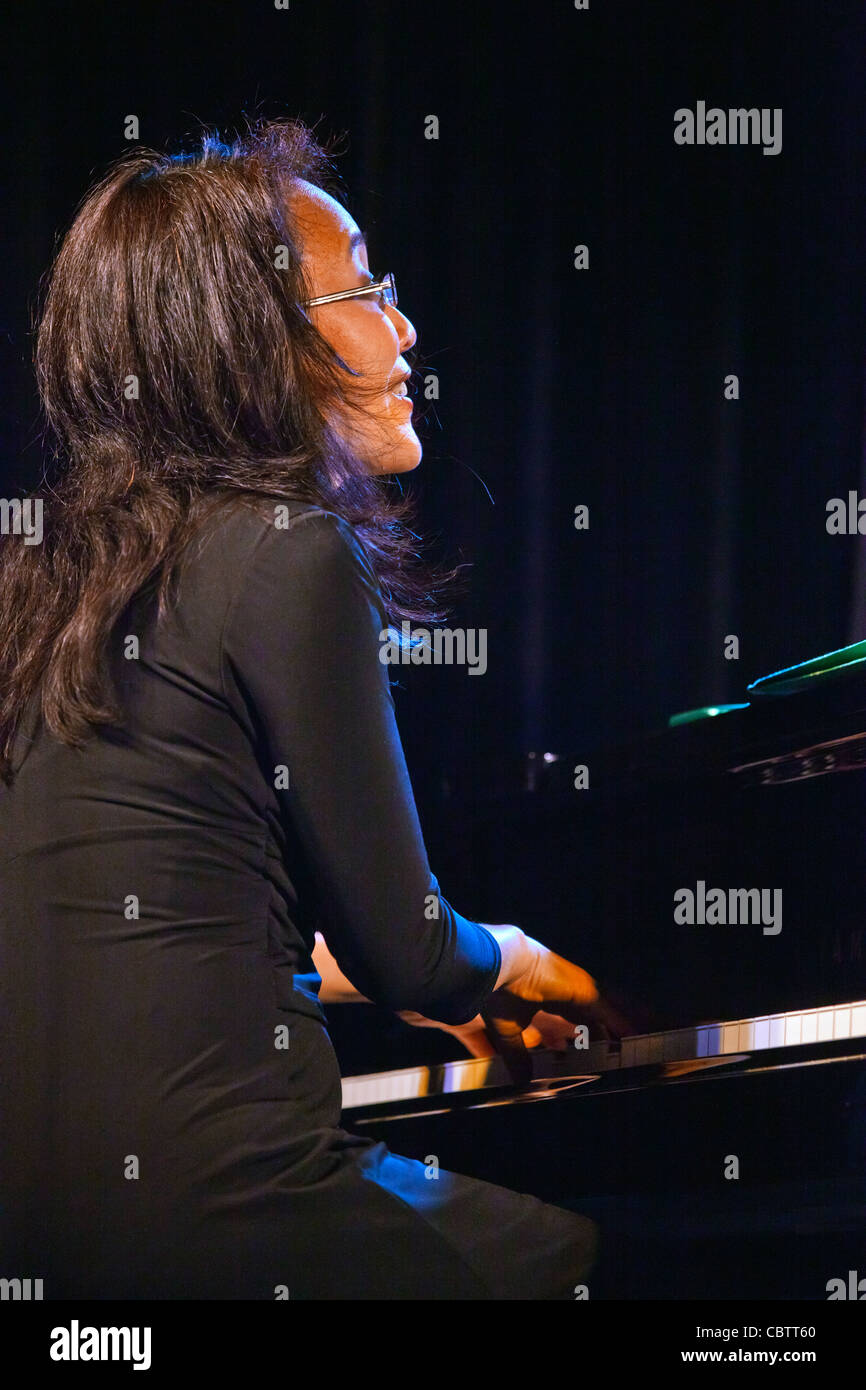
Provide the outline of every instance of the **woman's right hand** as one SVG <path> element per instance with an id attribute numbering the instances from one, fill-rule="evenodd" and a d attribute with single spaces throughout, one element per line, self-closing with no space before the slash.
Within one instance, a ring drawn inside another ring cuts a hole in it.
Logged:
<path id="1" fill-rule="evenodd" d="M 539 1011 L 555 1015 L 575 1024 L 595 1018 L 617 1031 L 615 1015 L 602 1002 L 596 982 L 586 971 L 552 951 L 511 924 L 496 926 L 482 924 L 499 943 L 502 963 L 495 989 L 481 1010 L 491 1041 L 503 1058 L 515 1083 L 526 1087 L 531 1080 L 532 1066 L 522 1035 Z"/>

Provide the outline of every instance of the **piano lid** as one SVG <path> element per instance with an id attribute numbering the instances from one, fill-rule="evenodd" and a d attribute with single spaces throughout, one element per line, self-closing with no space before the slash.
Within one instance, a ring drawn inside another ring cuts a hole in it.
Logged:
<path id="1" fill-rule="evenodd" d="M 748 686 L 748 693 L 760 698 L 802 693 L 822 684 L 855 674 L 863 675 L 866 671 L 866 641 L 861 641 L 757 679 Z"/>
<path id="2" fill-rule="evenodd" d="M 760 700 L 813 692 L 819 687 L 825 688 L 829 682 L 844 678 L 866 675 L 866 641 L 861 641 L 755 679 L 747 687 L 747 694 Z M 750 701 L 736 703 L 714 704 L 688 709 L 671 715 L 668 720 L 668 728 L 676 728 L 686 724 L 696 723 L 750 707 Z"/>

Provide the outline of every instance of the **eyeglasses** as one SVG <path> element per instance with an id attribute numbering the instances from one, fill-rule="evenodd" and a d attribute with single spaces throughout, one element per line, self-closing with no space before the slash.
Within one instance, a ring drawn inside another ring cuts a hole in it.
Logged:
<path id="1" fill-rule="evenodd" d="M 380 281 L 360 287 L 310 299 L 303 302 L 303 307 L 310 307 L 345 299 L 378 293 L 382 294 L 386 303 L 393 307 L 397 307 L 397 292 L 393 274 L 389 273 Z"/>

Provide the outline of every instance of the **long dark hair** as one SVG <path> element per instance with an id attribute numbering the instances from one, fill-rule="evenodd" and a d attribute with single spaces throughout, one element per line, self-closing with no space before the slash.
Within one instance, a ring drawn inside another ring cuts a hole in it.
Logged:
<path id="1" fill-rule="evenodd" d="M 139 148 L 121 160 L 87 193 L 62 244 L 47 283 L 37 337 L 36 370 L 56 474 L 42 494 L 44 531 L 41 545 L 6 536 L 0 547 L 0 776 L 11 782 L 10 753 L 23 708 L 41 681 L 42 718 L 53 735 L 73 747 L 84 742 L 95 726 L 121 717 L 104 659 L 107 639 L 127 604 L 145 584 L 155 584 L 161 617 L 171 601 L 173 579 L 191 537 L 214 510 L 265 495 L 306 500 L 338 513 L 356 529 L 377 575 L 391 620 L 439 621 L 444 615 L 437 598 L 458 572 L 421 563 L 418 538 L 410 528 L 412 503 L 393 481 L 371 475 L 329 425 L 334 409 L 358 409 L 357 380 L 298 307 L 309 292 L 285 196 L 300 177 L 330 191 L 334 185 L 330 153 L 300 121 L 260 123 L 229 145 L 207 132 L 195 153 L 171 156 Z"/>

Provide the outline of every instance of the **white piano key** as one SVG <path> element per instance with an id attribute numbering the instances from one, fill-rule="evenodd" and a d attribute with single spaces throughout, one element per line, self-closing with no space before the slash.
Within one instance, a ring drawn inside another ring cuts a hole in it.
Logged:
<path id="1" fill-rule="evenodd" d="M 834 1038 L 847 1038 L 851 1036 L 851 1011 L 850 1007 L 839 1007 L 834 1010 Z"/>
<path id="2" fill-rule="evenodd" d="M 397 1099 L 426 1095 L 429 1089 L 430 1073 L 427 1067 L 410 1069 L 408 1077 L 401 1084 L 398 1079 L 395 1075 L 392 1091 L 392 1098 Z"/>
<path id="3" fill-rule="evenodd" d="M 769 1017 L 769 1047 L 775 1048 L 784 1046 L 785 1038 L 785 1022 L 786 1016 L 783 1014 Z"/>
<path id="4" fill-rule="evenodd" d="M 700 1041 L 701 1029 L 680 1029 L 668 1035 L 663 1058 L 668 1061 L 680 1061 L 691 1060 L 702 1055 L 700 1051 Z"/>
<path id="5" fill-rule="evenodd" d="M 866 1003 L 852 1006 L 851 1013 L 852 1018 L 851 1025 L 851 1037 L 862 1037 L 866 1036 Z"/>
<path id="6" fill-rule="evenodd" d="M 801 1038 L 802 1015 L 798 1013 L 788 1014 L 785 1019 L 785 1046 L 799 1045 Z"/>
<path id="7" fill-rule="evenodd" d="M 586 1071 L 597 1071 L 601 1069 L 615 1069 L 620 1065 L 619 1053 L 613 1049 L 608 1041 L 600 1043 L 591 1043 L 588 1049 L 571 1049 L 571 1059 L 574 1065 Z"/>
<path id="8" fill-rule="evenodd" d="M 427 1095 L 429 1085 L 429 1068 L 421 1067 L 362 1076 L 342 1078 L 342 1108 L 354 1108 L 364 1105 L 386 1103 L 392 1100 L 407 1099 Z"/>
<path id="9" fill-rule="evenodd" d="M 441 1088 L 444 1093 L 458 1092 L 467 1089 L 472 1089 L 474 1085 L 483 1083 L 476 1083 L 472 1080 L 473 1064 L 471 1059 L 466 1062 L 462 1060 L 458 1063 L 450 1063 L 445 1065 L 442 1077 Z"/>
<path id="10" fill-rule="evenodd" d="M 770 1042 L 770 1018 L 765 1016 L 754 1019 L 754 1038 L 753 1047 L 757 1050 L 769 1048 Z"/>
<path id="11" fill-rule="evenodd" d="M 722 1037 L 720 1051 L 725 1055 L 736 1053 L 739 1049 L 739 1022 L 725 1024 L 721 1031 Z"/>
<path id="12" fill-rule="evenodd" d="M 823 1009 L 818 1012 L 818 1041 L 824 1041 L 832 1039 L 833 1035 L 834 1009 L 831 1008 L 827 1009 Z"/>
<path id="13" fill-rule="evenodd" d="M 801 1042 L 804 1044 L 814 1043 L 817 1039 L 818 1033 L 818 1025 L 817 1014 L 813 1012 L 802 1014 Z"/>
<path id="14" fill-rule="evenodd" d="M 737 1051 L 752 1051 L 754 1046 L 755 1023 L 751 1020 L 742 1021 L 737 1025 L 738 1039 Z"/>

